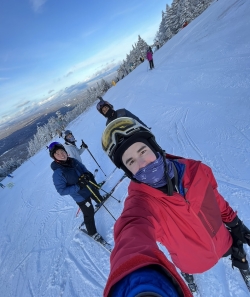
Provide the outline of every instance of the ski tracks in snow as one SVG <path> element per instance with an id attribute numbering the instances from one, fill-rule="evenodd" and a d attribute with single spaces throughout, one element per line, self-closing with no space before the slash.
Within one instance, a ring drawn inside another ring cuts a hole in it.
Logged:
<path id="1" fill-rule="evenodd" d="M 166 142 L 168 147 L 167 152 L 171 152 L 170 151 L 169 146 L 172 146 L 173 150 L 178 149 L 177 155 L 190 156 L 194 156 L 199 159 L 204 160 L 204 156 L 196 141 L 199 139 L 193 139 L 188 130 L 188 122 L 189 108 L 183 107 L 173 109 L 169 108 L 168 111 L 164 112 L 161 116 L 160 123 L 164 117 L 167 119 L 167 131 L 159 134 L 164 135 L 164 136 L 157 137 L 157 140 L 160 139 L 160 142 Z M 158 125 L 156 122 L 156 124 L 158 130 Z M 164 150 L 164 144 L 163 147 Z M 166 140 L 167 137 L 167 142 Z"/>

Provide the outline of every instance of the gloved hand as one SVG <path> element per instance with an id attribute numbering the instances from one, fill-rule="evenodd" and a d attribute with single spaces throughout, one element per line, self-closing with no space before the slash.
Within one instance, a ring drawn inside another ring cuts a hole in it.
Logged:
<path id="1" fill-rule="evenodd" d="M 83 139 L 82 141 L 81 139 L 82 143 L 80 147 L 81 148 L 86 148 L 87 150 L 88 147 L 86 143 L 84 143 Z"/>
<path id="2" fill-rule="evenodd" d="M 250 247 L 250 230 L 244 225 L 242 221 L 238 218 L 238 220 L 234 226 L 230 226 L 230 223 L 226 225 L 228 225 L 233 238 L 238 240 L 242 242 L 243 243 L 248 244 Z"/>
<path id="3" fill-rule="evenodd" d="M 88 185 L 89 185 L 90 176 L 86 173 L 80 176 L 78 181 L 77 184 L 81 189 L 87 186 Z"/>

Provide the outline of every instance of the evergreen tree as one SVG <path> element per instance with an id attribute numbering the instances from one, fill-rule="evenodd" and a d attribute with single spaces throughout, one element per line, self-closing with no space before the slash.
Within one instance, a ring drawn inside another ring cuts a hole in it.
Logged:
<path id="1" fill-rule="evenodd" d="M 107 82 L 107 80 L 106 82 L 103 78 L 101 81 L 101 91 L 104 93 L 106 93 L 110 87 L 110 86 Z"/>
<path id="2" fill-rule="evenodd" d="M 144 58 L 146 57 L 146 53 L 147 51 L 148 45 L 140 36 L 139 34 L 138 36 L 138 40 L 137 44 L 138 52 L 139 55 Z"/>
<path id="3" fill-rule="evenodd" d="M 157 40 L 161 43 L 159 44 L 163 44 L 167 41 L 166 32 L 166 22 L 167 14 L 162 11 L 162 18 L 159 28 L 156 40 Z"/>
<path id="4" fill-rule="evenodd" d="M 181 13 L 180 14 L 180 26 L 182 27 L 186 20 L 189 23 L 192 19 L 192 10 L 190 0 L 184 0 L 184 1 Z"/>

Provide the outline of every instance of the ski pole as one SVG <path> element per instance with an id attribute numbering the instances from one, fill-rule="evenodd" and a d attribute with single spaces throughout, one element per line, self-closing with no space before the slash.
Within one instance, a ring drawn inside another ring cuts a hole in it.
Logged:
<path id="1" fill-rule="evenodd" d="M 88 148 L 86 148 L 91 156 L 94 160 L 98 166 L 104 174 L 106 176 L 107 176 L 102 169 L 92 154 Z M 83 140 L 82 141 L 83 143 Z"/>
<path id="2" fill-rule="evenodd" d="M 101 170 L 105 176 L 107 176 L 102 169 L 92 154 L 88 148 L 87 149 L 89 153 L 96 163 Z"/>
<path id="3" fill-rule="evenodd" d="M 95 197 L 99 202 L 100 203 L 102 202 L 100 200 L 97 196 L 87 184 L 86 186 L 88 189 Z M 116 221 L 115 217 L 114 217 L 104 204 L 102 204 L 103 206 L 112 217 L 115 221 Z"/>
<path id="4" fill-rule="evenodd" d="M 98 189 L 103 191 L 104 193 L 109 194 L 108 192 L 104 190 L 96 184 L 91 181 L 88 181 Z M 114 197 L 115 196 L 110 195 L 110 197 L 111 197 L 120 203 L 121 201 Z"/>

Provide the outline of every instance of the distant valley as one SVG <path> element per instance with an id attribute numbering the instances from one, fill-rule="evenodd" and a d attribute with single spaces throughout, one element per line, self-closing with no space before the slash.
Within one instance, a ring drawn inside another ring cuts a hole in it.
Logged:
<path id="1" fill-rule="evenodd" d="M 67 107 L 59 107 L 55 110 L 48 113 L 34 115 L 27 118 L 23 120 L 18 123 L 13 124 L 6 129 L 1 131 L 0 148 L 0 167 L 3 163 L 3 161 L 6 161 L 11 158 L 19 159 L 26 159 L 28 155 L 27 146 L 28 148 L 28 142 L 32 139 L 34 135 L 37 131 L 37 126 L 42 126 L 47 123 L 50 117 L 55 116 L 55 112 L 58 110 L 63 114 L 73 109 L 76 105 L 71 105 Z"/>

